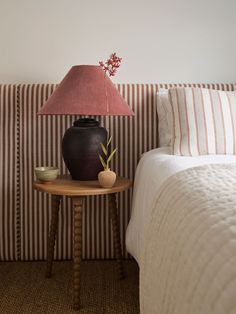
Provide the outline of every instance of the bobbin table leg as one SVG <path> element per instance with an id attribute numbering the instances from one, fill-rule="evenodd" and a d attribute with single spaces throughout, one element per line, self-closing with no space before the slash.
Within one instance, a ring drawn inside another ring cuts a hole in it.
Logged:
<path id="1" fill-rule="evenodd" d="M 80 306 L 80 285 L 81 287 L 80 280 L 80 267 L 82 255 L 82 215 L 83 197 L 77 197 L 72 199 L 73 208 L 74 216 L 74 243 L 73 247 L 74 253 L 74 285 L 73 302 L 73 306 L 74 310 L 79 310 Z"/>
<path id="2" fill-rule="evenodd" d="M 60 201 L 61 197 L 57 195 L 52 195 L 52 214 L 51 218 L 50 231 L 48 239 L 47 248 L 47 257 L 46 272 L 46 276 L 47 278 L 51 277 L 52 267 L 54 252 L 55 243 L 57 230 L 58 228 L 58 216 L 60 205 Z"/>
<path id="3" fill-rule="evenodd" d="M 120 235 L 118 218 L 116 200 L 116 195 L 114 194 L 109 194 L 109 208 L 111 221 L 112 225 L 113 233 L 113 239 L 115 251 L 115 254 L 117 262 L 118 275 L 120 279 L 123 279 L 124 277 L 124 271 L 123 267 L 122 258 L 121 244 Z"/>

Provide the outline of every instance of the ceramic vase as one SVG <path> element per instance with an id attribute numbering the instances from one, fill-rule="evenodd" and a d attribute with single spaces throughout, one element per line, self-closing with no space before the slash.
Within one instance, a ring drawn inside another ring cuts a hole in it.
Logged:
<path id="1" fill-rule="evenodd" d="M 99 154 L 103 154 L 102 152 L 101 143 L 106 143 L 107 137 L 107 132 L 105 128 L 99 126 L 99 122 L 93 119 L 87 118 L 81 118 L 74 122 L 72 127 L 67 130 L 64 135 L 62 143 L 62 152 L 63 158 L 68 169 L 71 175 L 73 180 L 96 180 L 99 172 L 103 169 L 98 157 Z"/>
<path id="2" fill-rule="evenodd" d="M 98 176 L 98 180 L 100 185 L 105 188 L 110 188 L 115 184 L 116 178 L 116 173 L 109 169 L 107 170 L 106 170 L 99 172 Z"/>

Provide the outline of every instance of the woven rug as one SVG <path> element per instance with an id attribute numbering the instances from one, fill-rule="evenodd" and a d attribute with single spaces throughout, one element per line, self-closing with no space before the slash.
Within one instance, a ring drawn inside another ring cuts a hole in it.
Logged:
<path id="1" fill-rule="evenodd" d="M 73 265 L 71 261 L 66 262 L 54 262 L 53 269 L 53 276 L 49 279 L 45 279 L 45 262 L 0 262 L 0 313 L 6 314 L 11 313 L 76 313 L 71 307 L 72 303 L 72 273 Z M 81 294 L 82 309 L 77 313 L 83 314 L 105 313 L 134 314 L 139 313 L 138 294 L 138 267 L 134 261 L 124 261 L 126 279 L 122 280 L 118 280 L 116 274 L 115 261 L 83 261 L 81 268 L 82 283 Z"/>

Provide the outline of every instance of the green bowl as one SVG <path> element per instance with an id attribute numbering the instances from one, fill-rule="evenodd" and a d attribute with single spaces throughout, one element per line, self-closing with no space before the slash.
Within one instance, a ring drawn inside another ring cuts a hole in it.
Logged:
<path id="1" fill-rule="evenodd" d="M 56 180 L 59 174 L 59 169 L 56 167 L 36 167 L 35 170 L 35 174 L 37 179 L 42 182 L 44 183 L 48 183 L 53 181 Z"/>

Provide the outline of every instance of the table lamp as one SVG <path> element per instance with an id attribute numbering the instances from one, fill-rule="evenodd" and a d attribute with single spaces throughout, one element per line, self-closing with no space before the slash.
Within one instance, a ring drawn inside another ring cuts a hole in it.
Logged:
<path id="1" fill-rule="evenodd" d="M 54 92 L 49 98 L 41 109 L 37 114 L 44 115 L 69 115 L 92 116 L 133 116 L 134 114 L 110 79 L 99 66 L 91 65 L 79 65 L 72 67 Z M 83 117 L 74 122 L 72 127 L 66 130 L 62 142 L 62 153 L 64 161 L 71 175 L 73 180 L 97 180 L 98 173 L 103 170 L 102 166 L 99 159 L 99 154 L 102 154 L 101 143 L 105 144 L 107 140 L 107 132 L 105 128 L 99 126 L 99 122 L 93 118 Z"/>

